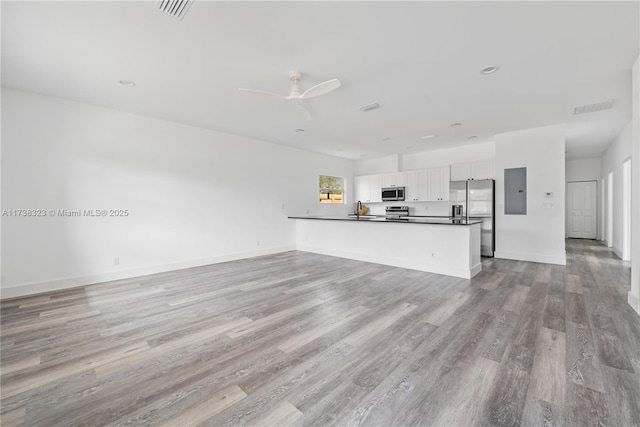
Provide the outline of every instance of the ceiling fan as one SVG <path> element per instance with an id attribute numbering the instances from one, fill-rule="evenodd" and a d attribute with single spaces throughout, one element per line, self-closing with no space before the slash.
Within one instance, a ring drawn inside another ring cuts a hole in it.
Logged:
<path id="1" fill-rule="evenodd" d="M 301 103 L 306 99 L 312 98 L 326 94 L 338 88 L 341 84 L 338 79 L 332 79 L 318 84 L 302 92 L 298 84 L 303 80 L 302 72 L 297 71 L 293 71 L 289 73 L 289 77 L 292 82 L 290 93 L 286 96 L 263 91 L 242 88 L 238 88 L 241 93 L 258 95 L 271 97 L 280 100 L 290 100 L 295 104 L 304 115 L 307 120 L 311 120 L 311 116 L 307 109 Z"/>

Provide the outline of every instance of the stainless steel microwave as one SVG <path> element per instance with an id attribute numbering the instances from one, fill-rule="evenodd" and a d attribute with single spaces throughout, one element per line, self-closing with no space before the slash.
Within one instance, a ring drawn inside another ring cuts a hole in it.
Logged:
<path id="1" fill-rule="evenodd" d="M 405 187 L 387 187 L 382 189 L 382 201 L 405 201 Z"/>

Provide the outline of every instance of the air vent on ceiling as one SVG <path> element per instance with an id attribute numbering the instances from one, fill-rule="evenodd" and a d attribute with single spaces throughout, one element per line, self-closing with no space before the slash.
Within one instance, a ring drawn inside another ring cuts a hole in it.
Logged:
<path id="1" fill-rule="evenodd" d="M 612 108 L 614 100 L 613 99 L 603 102 L 575 107 L 574 110 L 574 115 L 582 114 L 600 111 L 605 110 Z"/>
<path id="2" fill-rule="evenodd" d="M 182 20 L 186 13 L 187 13 L 193 2 L 193 0 L 158 0 L 155 5 L 156 9 L 160 10 L 166 14 L 174 17 L 174 18 Z"/>
<path id="3" fill-rule="evenodd" d="M 358 108 L 362 111 L 368 111 L 379 108 L 381 106 L 377 103 L 373 103 L 365 105 L 364 105 Z"/>

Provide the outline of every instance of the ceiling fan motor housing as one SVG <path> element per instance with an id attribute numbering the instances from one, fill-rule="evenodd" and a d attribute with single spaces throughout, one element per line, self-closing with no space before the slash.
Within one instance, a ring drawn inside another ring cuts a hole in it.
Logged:
<path id="1" fill-rule="evenodd" d="M 290 80 L 295 83 L 302 81 L 303 77 L 302 78 L 302 73 L 298 71 L 291 71 L 289 74 Z"/>

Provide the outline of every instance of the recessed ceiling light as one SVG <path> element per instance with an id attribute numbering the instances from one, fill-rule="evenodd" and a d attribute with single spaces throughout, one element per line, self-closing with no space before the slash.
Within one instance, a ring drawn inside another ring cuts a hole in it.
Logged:
<path id="1" fill-rule="evenodd" d="M 306 131 L 303 129 L 299 128 L 294 130 L 296 131 L 294 132 L 299 133 L 303 133 Z"/>
<path id="2" fill-rule="evenodd" d="M 362 111 L 368 111 L 379 108 L 381 106 L 377 103 L 372 103 L 360 107 L 358 108 Z"/>
<path id="3" fill-rule="evenodd" d="M 462 127 L 462 123 L 457 122 L 452 124 L 451 123 L 451 127 L 456 128 Z"/>
<path id="4" fill-rule="evenodd" d="M 381 141 L 386 142 L 390 142 L 392 139 L 388 137 L 386 137 Z"/>
<path id="5" fill-rule="evenodd" d="M 124 86 L 127 87 L 132 87 L 136 86 L 136 83 L 130 80 L 119 80 L 119 83 Z"/>
<path id="6" fill-rule="evenodd" d="M 437 137 L 437 134 L 433 134 L 429 135 L 421 136 L 420 139 L 424 140 L 431 139 Z"/>
<path id="7" fill-rule="evenodd" d="M 481 70 L 481 74 L 486 74 L 484 75 L 495 73 L 500 68 L 497 66 L 490 66 Z"/>

